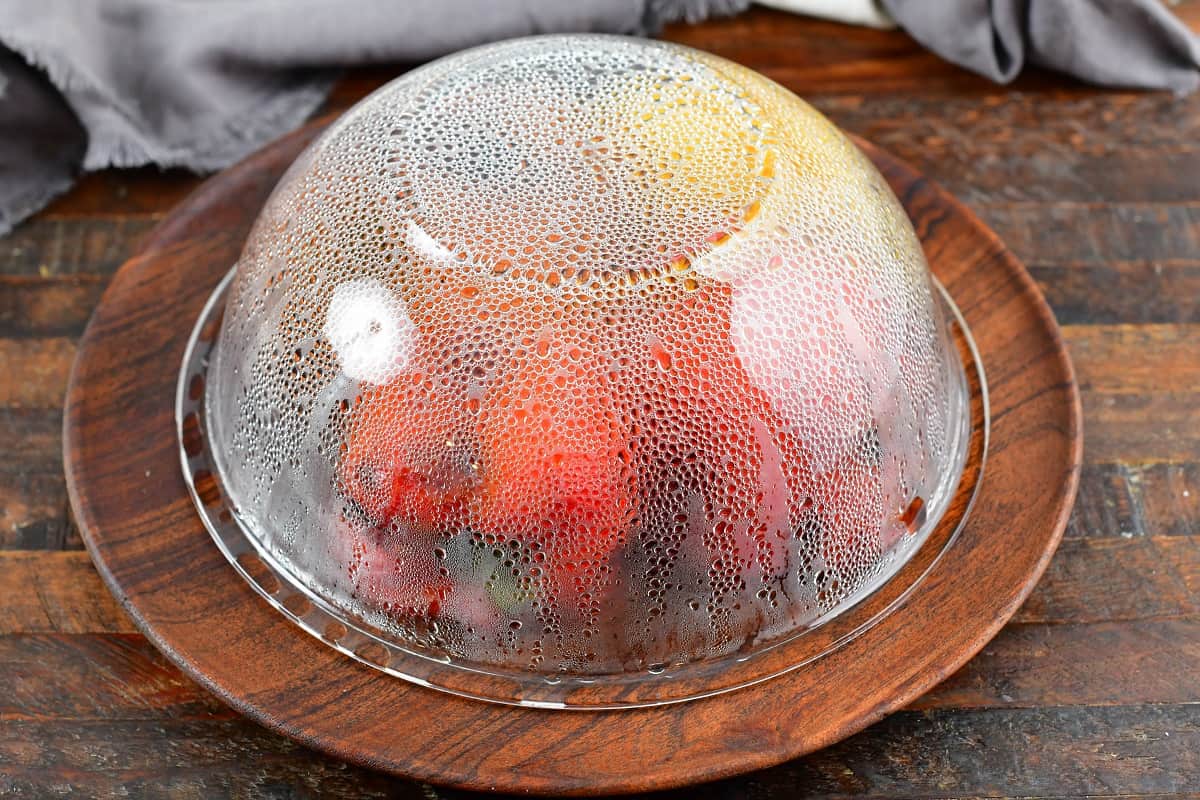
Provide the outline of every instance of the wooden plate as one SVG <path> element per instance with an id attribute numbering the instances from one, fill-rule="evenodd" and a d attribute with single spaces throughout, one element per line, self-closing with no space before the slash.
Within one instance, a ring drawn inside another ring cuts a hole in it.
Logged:
<path id="1" fill-rule="evenodd" d="M 67 483 L 76 519 L 100 574 L 147 637 L 184 671 L 242 713 L 298 741 L 350 761 L 426 781 L 468 788 L 519 792 L 589 794 L 657 789 L 709 780 L 776 764 L 843 739 L 909 702 L 955 671 L 990 640 L 1026 597 L 1058 544 L 1075 495 L 1082 447 L 1079 398 L 1071 366 L 1054 320 L 1030 277 L 992 232 L 952 197 L 885 153 L 859 142 L 885 175 L 913 218 L 933 270 L 957 303 L 974 334 L 989 381 L 992 422 L 987 468 L 973 511 L 956 540 L 903 605 L 845 646 L 800 669 L 749 688 L 687 703 L 619 711 L 568 712 L 506 707 L 423 689 L 359 664 L 301 632 L 253 591 L 222 557 L 195 511 L 181 475 L 174 419 L 175 384 L 190 329 L 213 288 L 237 258 L 250 225 L 284 169 L 329 120 L 291 134 L 203 184 L 149 236 L 143 250 L 118 271 L 83 336 L 67 393 L 64 441 Z"/>

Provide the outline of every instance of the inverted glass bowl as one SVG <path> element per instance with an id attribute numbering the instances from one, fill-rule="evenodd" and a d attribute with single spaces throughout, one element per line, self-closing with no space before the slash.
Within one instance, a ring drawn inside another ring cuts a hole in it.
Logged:
<path id="1" fill-rule="evenodd" d="M 297 159 L 268 200 L 237 263 L 198 323 L 180 380 L 179 419 L 185 472 L 205 524 L 240 571 L 285 613 L 338 648 L 417 683 L 499 702 L 573 708 L 620 707 L 686 699 L 745 685 L 825 652 L 866 623 L 781 663 L 778 647 L 845 613 L 912 560 L 956 495 L 972 439 L 971 391 L 955 339 L 967 333 L 932 279 L 910 222 L 879 173 L 849 140 L 809 105 L 760 75 L 713 56 L 670 44 L 601 36 L 551 36 L 495 44 L 444 58 L 390 83 L 350 110 Z"/>

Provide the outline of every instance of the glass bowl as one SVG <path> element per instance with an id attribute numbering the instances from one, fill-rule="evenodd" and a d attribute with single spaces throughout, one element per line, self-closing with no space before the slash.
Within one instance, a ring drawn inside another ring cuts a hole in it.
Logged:
<path id="1" fill-rule="evenodd" d="M 200 513 L 226 555 L 263 595 L 307 630 L 345 652 L 416 683 L 497 702 L 560 708 L 609 708 L 677 701 L 743 686 L 819 656 L 898 603 L 920 575 L 892 588 L 892 599 L 823 644 L 780 656 L 780 647 L 847 613 L 911 562 L 956 497 L 972 441 L 972 397 L 963 358 L 970 336 L 929 271 L 910 221 L 879 173 L 847 137 L 804 101 L 749 69 L 682 46 L 609 36 L 546 36 L 477 47 L 410 72 L 356 105 L 309 146 L 282 178 L 254 225 L 242 255 L 201 316 L 181 373 L 178 414 L 185 474 Z"/>

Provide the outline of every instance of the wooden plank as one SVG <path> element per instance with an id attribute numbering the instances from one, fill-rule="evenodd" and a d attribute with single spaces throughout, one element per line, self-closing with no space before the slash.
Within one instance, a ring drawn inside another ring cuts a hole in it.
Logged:
<path id="1" fill-rule="evenodd" d="M 1035 708 L 1041 706 L 1197 703 L 1200 656 L 1200 620 L 1192 618 L 1137 625 L 1115 623 L 1095 625 L 1011 626 L 965 669 L 914 707 L 923 712 L 969 708 Z M 51 736 L 67 721 L 72 730 L 100 730 L 95 746 L 109 738 L 108 727 L 92 725 L 97 721 L 109 721 L 126 732 L 129 721 L 145 722 L 132 728 L 170 729 L 173 740 L 185 733 L 173 726 L 181 720 L 234 720 L 234 715 L 181 675 L 138 636 L 52 636 L 0 637 L 0 728 L 11 731 L 17 722 L 45 723 L 41 729 Z M 902 715 L 917 720 L 913 729 L 900 732 L 909 739 L 938 714 Z M 283 743 L 262 732 L 250 750 L 257 753 Z M 1090 712 L 1067 709 L 1060 714 L 1088 718 Z M 202 756 L 220 737 L 213 737 L 192 759 Z M 235 736 L 249 724 L 227 726 Z M 959 719 L 964 715 L 952 713 L 942 719 Z M 35 746 L 48 746 L 47 742 L 30 739 Z M 873 738 L 878 727 L 862 735 Z M 86 684 L 88 693 L 75 690 Z"/>
<path id="2" fill-rule="evenodd" d="M 1064 328 L 1084 392 L 1087 466 L 1069 536 L 1116 536 L 1140 531 L 1137 513 L 1150 521 L 1147 533 L 1191 532 L 1200 520 L 1200 431 L 1200 361 L 1194 355 L 1194 342 L 1200 341 L 1199 325 L 1114 326 L 1068 326 Z M 62 537 L 69 532 L 59 465 L 58 411 L 75 346 L 67 338 L 0 340 L 0 445 L 11 454 L 6 467 L 0 465 L 0 546 L 37 547 L 33 534 Z M 24 425 L 34 425 L 36 432 L 22 433 Z M 29 414 L 53 414 L 37 421 Z M 22 406 L 17 417 L 11 405 Z"/>
<path id="3" fill-rule="evenodd" d="M 901 32 L 893 30 L 879 30 L 811 19 L 796 21 L 792 16 L 756 7 L 749 12 L 730 19 L 713 20 L 699 25 L 669 25 L 662 38 L 704 50 L 751 66 L 803 96 L 834 93 L 885 94 L 917 91 L 921 94 L 996 91 L 995 84 L 941 59 Z M 1022 78 L 1021 87 L 1027 89 L 1045 82 L 1045 75 L 1031 74 Z"/>
<path id="4" fill-rule="evenodd" d="M 903 159 L 971 204 L 1005 201 L 1088 202 L 1194 202 L 1196 174 L 1200 174 L 1200 94 L 1179 100 L 1166 93 L 1116 93 L 1008 92 L 997 89 L 991 94 L 859 96 L 809 96 L 814 105 L 845 129 L 858 134 Z"/>
<path id="5" fill-rule="evenodd" d="M 1103 405 L 1114 395 L 1130 395 L 1144 401 L 1169 400 L 1171 395 L 1179 396 L 1176 412 L 1189 419 L 1189 411 L 1200 410 L 1200 404 L 1184 402 L 1200 392 L 1200 359 L 1195 358 L 1194 343 L 1200 340 L 1200 325 L 1110 326 L 1072 326 L 1063 327 L 1063 333 L 1071 352 L 1085 397 Z M 0 406 L 59 408 L 75 349 L 73 342 L 64 336 L 24 340 L 0 339 Z M 1123 460 L 1154 460 L 1153 456 L 1127 455 Z M 1189 431 L 1175 431 L 1172 435 L 1189 436 Z M 1190 433 L 1200 436 L 1200 425 Z"/>
<path id="6" fill-rule="evenodd" d="M 1178 323 L 1200 323 L 1200 260 L 1182 262 L 1113 262 L 1103 265 L 1070 264 L 1048 265 L 1030 265 L 1029 269 L 1061 324 Z"/>
<path id="7" fill-rule="evenodd" d="M 1076 502 L 1064 536 L 1064 540 L 1082 539 L 1186 536 L 1200 534 L 1200 464 L 1162 462 L 1141 464 L 1084 464 Z"/>
<path id="8" fill-rule="evenodd" d="M 1063 333 L 1072 356 L 1082 392 L 1087 455 L 1089 462 L 1144 462 L 1161 461 L 1200 462 L 1200 359 L 1196 358 L 1195 343 L 1200 335 L 1200 326 L 1187 325 L 1121 326 L 1064 326 Z"/>
<path id="9" fill-rule="evenodd" d="M 1200 464 L 1167 462 L 1136 465 L 1110 464 L 1085 464 L 1075 507 L 1064 539 L 1187 535 L 1200 532 Z M 0 549 L 47 549 L 82 548 L 82 543 L 67 513 L 65 490 L 61 477 L 58 412 L 53 412 L 53 439 L 50 445 L 35 435 L 25 439 L 31 446 L 9 448 L 7 443 L 22 440 L 19 436 L 6 435 L 4 423 L 15 411 L 0 409 L 0 450 L 14 454 L 0 465 Z"/>
<path id="10" fill-rule="evenodd" d="M 1200 774 L 1200 708 L 1190 705 L 1095 708 L 1073 707 L 1011 710 L 902 712 L 831 748 L 756 775 L 752 783 L 761 796 L 903 798 L 1132 796 L 1197 790 L 1196 776 Z M 689 796 L 722 797 L 720 784 Z"/>
<path id="11" fill-rule="evenodd" d="M 1114 260 L 1168 262 L 1174 259 L 1200 259 L 1200 204 L 1194 198 L 1183 202 L 1106 203 L 1068 202 L 1055 198 L 1045 201 L 1022 201 L 973 202 L 972 206 L 1022 260 L 1031 265 L 1064 263 L 1101 264 Z M 22 225 L 0 241 L 0 261 L 9 275 L 70 274 L 81 272 L 110 273 L 132 253 L 138 241 L 170 206 L 164 205 L 152 214 L 136 217 L 99 213 L 71 219 L 44 213 Z"/>
<path id="12" fill-rule="evenodd" d="M 0 451 L 5 457 L 0 458 L 0 482 L 6 474 L 16 472 L 62 472 L 62 408 L 17 408 L 0 406 Z"/>
<path id="13" fill-rule="evenodd" d="M 1124 216 L 1096 207 L 1075 207 L 1087 213 L 1064 214 L 1060 205 L 1028 204 L 1001 209 L 984 208 L 984 215 L 1029 266 L 1062 323 L 1200 322 L 1200 207 L 1184 206 L 1126 207 Z M 34 220 L 0 241 L 0 259 L 6 259 L 0 283 L 0 336 L 74 335 L 81 331 L 104 286 L 97 278 L 106 277 L 133 254 L 155 220 L 88 219 Z M 37 314 L 57 309 L 64 317 L 56 321 Z M 71 275 L 70 281 L 36 280 Z M 1121 259 L 1140 248 L 1142 256 Z M 1051 235 L 1059 225 L 1073 229 Z M 1073 259 L 1071 246 L 1080 253 Z"/>
<path id="14" fill-rule="evenodd" d="M 1131 404 L 1117 405 L 1116 396 L 1128 396 L 1135 408 L 1157 404 L 1166 414 L 1152 421 L 1161 438 L 1177 440 L 1171 453 L 1133 452 L 1102 460 L 1187 460 L 1200 461 L 1200 424 L 1189 426 L 1185 423 L 1200 422 L 1200 360 L 1195 358 L 1194 343 L 1200 340 L 1200 326 L 1184 325 L 1153 326 L 1065 326 L 1063 332 L 1071 351 L 1085 399 L 1085 411 L 1092 410 L 1095 421 L 1128 424 L 1118 415 Z M 74 342 L 64 336 L 26 340 L 0 339 L 0 406 L 59 408 L 75 350 Z M 1174 455 L 1181 447 L 1196 455 L 1190 459 Z M 1181 420 L 1178 429 L 1170 426 L 1173 417 Z M 1089 440 L 1097 427 L 1089 426 Z M 1104 410 L 1110 405 L 1116 409 L 1110 414 Z M 1149 428 L 1150 418 L 1141 427 Z"/>
<path id="15" fill-rule="evenodd" d="M 1030 265 L 1070 264 L 1100 266 L 1118 261 L 1169 265 L 1176 262 L 1193 263 L 1200 260 L 1200 202 L 1194 198 L 1186 202 L 1109 203 L 1048 201 L 971 203 L 972 207 L 1022 261 Z"/>
<path id="16" fill-rule="evenodd" d="M 1085 445 L 1089 461 L 1106 463 L 1131 462 L 1194 462 L 1200 459 L 1200 399 L 1197 392 L 1170 392 L 1147 388 L 1146 394 L 1085 392 L 1082 398 L 1086 436 Z"/>
<path id="17" fill-rule="evenodd" d="M 1053 91 L 1058 98 L 1097 97 L 1096 89 L 1066 75 L 1028 66 L 1015 82 L 1005 88 L 936 56 L 900 30 L 879 30 L 795 16 L 753 6 L 750 11 L 733 18 L 714 19 L 697 25 L 671 24 L 663 33 L 662 38 L 696 47 L 751 66 L 804 96 L 825 93 L 874 94 L 909 97 L 936 96 L 952 92 L 959 95 L 1042 92 Z M 1187 19 L 1189 11 L 1177 11 Z M 1179 9 L 1192 7 L 1186 1 Z"/>
<path id="18" fill-rule="evenodd" d="M 82 334 L 93 309 L 98 302 L 107 283 L 104 277 L 93 275 L 77 275 L 64 278 L 41 278 L 0 275 L 0 337 L 14 339 L 39 337 L 44 338 L 62 337 L 75 338 Z"/>
<path id="19" fill-rule="evenodd" d="M 1130 468 L 1123 464 L 1103 464 L 1097 465 L 1085 463 L 1082 469 L 1076 501 L 1064 535 L 1064 541 L 1085 538 L 1128 538 L 1161 532 L 1146 526 L 1141 496 Z"/>
<path id="20" fill-rule="evenodd" d="M 1010 624 L 973 659 L 949 679 L 910 706 L 922 710 L 939 709 L 1092 706 L 1200 703 L 1200 616 L 1137 622 L 1107 622 L 1092 624 Z"/>
<path id="21" fill-rule="evenodd" d="M 1176 263 L 1115 262 L 1101 266 L 1078 264 L 1030 266 L 1030 270 L 1061 324 L 1200 323 L 1200 261 Z M 107 275 L 84 273 L 59 279 L 0 275 L 0 337 L 12 338 L 80 336 L 107 284 Z"/>
<path id="22" fill-rule="evenodd" d="M 1161 535 L 1200 534 L 1200 465 L 1192 463 L 1164 463 L 1129 467 L 1129 479 L 1135 490 L 1140 517 L 1146 531 Z"/>
<path id="23" fill-rule="evenodd" d="M 105 278 L 133 253 L 152 222 L 101 220 L 58 220 L 32 222 L 0 242 L 0 249 L 18 253 L 6 263 L 4 276 L 0 276 L 0 337 L 75 336 L 80 333 L 105 286 Z M 1055 253 L 1035 252 L 1035 244 L 1019 231 L 1011 239 L 1014 249 L 1029 265 L 1062 324 L 1169 323 L 1200 323 L 1200 256 L 1134 260 L 1110 260 L 1107 255 L 1123 247 L 1117 242 L 1092 242 L 1091 248 L 1110 247 L 1078 261 L 1054 262 Z M 1165 228 L 1175 232 L 1200 232 L 1200 214 L 1195 224 Z M 1170 247 L 1170 234 L 1153 237 L 1160 248 Z M 1136 235 L 1127 223 L 1125 235 Z M 47 237 L 60 241 L 36 242 Z M 1190 245 L 1178 242 L 1180 249 Z"/>
<path id="24" fill-rule="evenodd" d="M 48 550 L 79 549 L 83 546 L 78 533 L 70 521 L 65 483 L 62 473 L 5 471 L 0 473 L 0 550 L 44 549 Z"/>
<path id="25" fill-rule="evenodd" d="M 161 217 L 161 211 L 138 219 L 102 214 L 66 219 L 53 217 L 44 212 L 20 225 L 0 241 L 0 271 L 11 277 L 43 277 L 77 275 L 111 275 L 121 264 L 135 253 L 143 238 Z M 82 189 L 77 189 L 63 197 L 69 198 Z"/>
<path id="26" fill-rule="evenodd" d="M 1073 513 L 1064 536 L 1066 540 L 1082 538 L 1130 538 L 1148 536 L 1186 536 L 1200 533 L 1200 464 L 1161 462 L 1138 464 L 1085 464 L 1081 476 L 1079 491 Z"/>
<path id="27" fill-rule="evenodd" d="M 28 409 L 0 407 L 0 453 L 6 454 L 0 461 L 0 549 L 45 549 L 82 548 L 82 542 L 70 521 L 62 467 L 61 444 L 62 413 L 60 409 Z"/>
<path id="28" fill-rule="evenodd" d="M 1062 203 L 1057 199 L 1044 203 L 986 204 L 979 210 L 1042 281 L 1063 322 L 1108 322 L 1137 321 L 1183 322 L 1196 320 L 1200 257 L 1200 206 L 1191 203 L 1165 205 L 1155 203 L 1125 204 L 1114 207 L 1083 203 Z M 0 257 L 5 257 L 10 275 L 108 274 L 132 253 L 154 219 L 116 217 L 69 219 L 51 216 L 28 222 L 0 243 Z M 353 91 L 365 90 L 381 79 L 371 79 Z"/>
<path id="29" fill-rule="evenodd" d="M 1013 620 L 1025 624 L 1071 624 L 1177 618 L 1200 613 L 1200 535 L 1193 536 L 1078 539 L 1065 540 L 1037 587 Z M 0 634 L 132 632 L 134 628 L 105 588 L 85 552 L 0 550 Z"/>
<path id="30" fill-rule="evenodd" d="M 1063 541 L 1043 576 L 1023 606 L 1012 619 L 1016 622 L 1052 624 L 1169 618 L 1200 613 L 1200 596 L 1186 578 L 1200 561 L 1200 538 L 1195 536 L 1175 537 L 1139 537 L 1129 538 L 1072 539 Z"/>
<path id="31" fill-rule="evenodd" d="M 882 146 L 910 163 L 968 203 L 1014 200 L 1139 202 L 1181 202 L 1195 199 L 1195 176 L 1200 173 L 1200 149 L 1156 150 L 1155 145 L 1132 142 L 1118 144 L 1114 139 L 1113 148 L 1129 147 L 1106 156 L 1063 147 L 1062 152 L 1051 152 L 1047 149 L 1018 155 L 1002 148 L 992 150 L 985 148 L 957 151 L 944 146 L 926 148 L 922 143 L 892 141 Z M 1133 174 L 1144 176 L 1144 180 L 1130 181 L 1127 176 Z M 848 130 L 860 133 L 856 125 L 846 125 Z M 1049 104 L 1044 111 L 1048 115 L 1053 113 Z"/>
<path id="32" fill-rule="evenodd" d="M 68 376 L 74 359 L 76 347 L 74 340 L 64 337 L 34 339 L 0 339 L 0 407 L 61 409 Z"/>
<path id="33" fill-rule="evenodd" d="M 204 177 L 177 169 L 163 170 L 153 167 L 100 171 L 86 175 L 67 193 L 55 200 L 35 218 L 41 220 L 57 220 L 93 217 L 141 217 L 161 215 L 175 205 L 200 184 Z"/>
<path id="34" fill-rule="evenodd" d="M 1014 708 L 1200 703 L 1200 615 L 1167 619 L 1071 624 L 1010 624 L 959 672 L 910 706 L 915 709 Z M 17 720 L 74 722 L 117 719 L 155 721 L 167 718 L 230 718 L 234 714 L 189 680 L 137 633 L 39 633 L 0 635 L 0 723 Z"/>
<path id="35" fill-rule="evenodd" d="M 1197 355 L 1197 344 L 1200 340 L 1200 326 L 1184 325 L 1121 325 L 1117 326 L 1065 326 L 1063 332 L 1074 362 L 1081 391 L 1085 394 L 1122 394 L 1145 395 L 1151 392 L 1200 393 L 1200 359 Z"/>
<path id="36" fill-rule="evenodd" d="M 924 163 L 949 159 L 956 164 L 969 155 L 1004 154 L 1011 163 L 1046 164 L 1045 180 L 995 198 L 1008 200 L 1029 199 L 1096 202 L 1096 195 L 1055 197 L 1048 189 L 1052 184 L 1079 185 L 1083 176 L 1065 167 L 1071 163 L 1089 164 L 1105 160 L 1112 163 L 1134 155 L 1187 155 L 1193 153 L 1200 129 L 1200 97 L 1177 98 L 1167 92 L 1101 91 L 1058 85 L 1038 91 L 1015 91 L 985 83 L 983 91 L 946 95 L 936 92 L 913 94 L 883 92 L 866 102 L 861 94 L 849 93 L 813 96 L 812 102 L 838 124 L 924 169 Z M 964 176 L 981 177 L 1004 165 L 997 159 L 990 158 L 966 171 Z M 1125 184 L 1161 189 L 1152 179 L 1157 172 L 1130 180 L 1120 167 L 1113 170 Z M 1195 201 L 1195 194 L 1185 194 L 1178 198 L 1158 197 L 1153 199 Z"/>
<path id="37" fill-rule="evenodd" d="M 913 778 L 922 772 L 947 769 L 940 759 L 980 755 L 953 738 L 967 732 L 989 740 L 987 750 L 1023 758 L 1040 751 L 1070 750 L 1072 755 L 1120 743 L 1124 757 L 1154 756 L 1179 765 L 1179 750 L 1163 750 L 1168 738 L 1182 734 L 1179 748 L 1196 744 L 1180 708 L 1194 709 L 1200 687 L 1195 678 L 1200 657 L 1200 620 L 1193 618 L 1142 624 L 1011 626 L 961 672 L 906 712 L 832 749 L 843 774 L 863 776 L 867 755 L 887 742 L 902 743 L 912 769 L 901 770 L 884 758 L 882 773 L 852 791 L 853 796 L 882 797 L 924 796 L 931 787 Z M 142 768 L 140 757 L 181 758 L 194 769 L 214 758 L 223 774 L 240 775 L 240 768 L 221 748 L 233 742 L 251 763 L 286 751 L 300 761 L 314 756 L 236 717 L 184 678 L 137 636 L 53 636 L 0 636 L 0 753 L 13 753 L 16 730 L 27 745 L 1 772 L 9 787 L 35 792 L 31 774 L 63 766 L 58 746 L 66 723 L 75 748 L 91 756 L 103 749 L 106 767 L 121 773 L 115 776 L 90 764 L 69 762 L 73 775 L 84 781 L 113 780 L 124 788 L 131 777 L 124 771 Z M 820 791 L 831 750 L 754 777 L 755 783 L 781 790 L 786 785 Z M 1040 766 L 1032 759 L 1014 772 L 997 758 L 981 760 L 987 780 L 1049 781 L 1059 762 Z M 1104 773 L 1135 795 L 1148 785 L 1128 782 L 1133 774 Z M 1121 706 L 1109 712 L 1085 708 L 1038 708 L 1044 706 Z M 962 712 L 963 708 L 1003 708 L 999 715 Z M 731 783 L 696 791 L 723 793 L 743 784 Z M 955 784 L 955 791 L 984 792 L 979 784 Z M 106 784 L 84 783 L 76 790 L 105 791 Z M 1076 782 L 1089 774 L 1085 765 L 1069 773 Z M 175 749 L 185 739 L 194 746 L 185 753 Z M 1126 706 L 1151 704 L 1144 715 Z M 1091 784 L 1078 783 L 1072 791 L 1084 792 Z M 803 783 L 792 783 L 799 769 Z M 968 780 L 982 780 L 977 769 Z M 1130 741 L 1144 749 L 1127 750 Z"/>
<path id="38" fill-rule="evenodd" d="M 1200 95 L 1179 101 L 1165 93 L 1125 92 L 1098 93 L 1057 77 L 1030 91 L 1008 91 L 904 48 L 913 46 L 898 39 L 875 55 L 851 54 L 834 69 L 818 66 L 823 50 L 841 45 L 840 40 L 816 41 L 806 49 L 785 34 L 758 35 L 758 29 L 771 27 L 748 19 L 732 22 L 733 32 L 711 40 L 699 32 L 682 37 L 688 42 L 753 65 L 806 98 L 840 125 L 886 148 L 971 203 L 1030 201 L 1090 203 L 1100 200 L 1125 203 L 1195 202 L 1195 177 L 1200 165 Z M 945 76 L 954 94 L 931 89 L 916 96 L 887 87 L 888 76 L 903 75 L 902 84 L 922 80 L 922 74 Z M 814 50 L 812 68 L 800 63 Z"/>
<path id="39" fill-rule="evenodd" d="M 805 797 L 903 798 L 990 797 L 1057 798 L 1091 796 L 1143 798 L 1190 791 L 1200 770 L 1200 710 L 1191 705 L 1142 705 L 1138 706 L 902 712 L 829 749 L 754 775 L 660 795 L 664 798 Z M 450 790 L 433 790 L 338 763 L 241 720 L 108 721 L 75 723 L 67 733 L 57 722 L 15 721 L 0 727 L 0 790 L 21 798 L 72 791 L 87 796 L 176 797 L 180 796 L 329 797 L 470 797 Z M 163 772 L 164 764 L 179 765 Z"/>
<path id="40" fill-rule="evenodd" d="M 1196 537 L 1181 537 L 1172 539 L 1166 539 L 1161 543 L 1166 555 L 1173 563 L 1181 583 L 1190 594 L 1194 597 L 1200 596 L 1200 540 Z"/>
<path id="41" fill-rule="evenodd" d="M 143 637 L 133 633 L 96 635 L 0 635 L 0 727 L 16 721 L 71 721 L 123 720 L 236 719 L 237 714 L 180 672 Z"/>
<path id="42" fill-rule="evenodd" d="M 135 633 L 136 628 L 100 579 L 85 551 L 2 551 L 0 555 L 0 636 L 41 633 Z"/>
<path id="43" fill-rule="evenodd" d="M 9 798 L 40 798 L 63 795 L 101 798 L 134 797 L 149 800 L 183 798 L 396 798 L 420 800 L 430 797 L 420 785 L 357 768 L 314 752 L 241 719 L 195 721 L 186 719 L 151 722 L 115 721 L 81 723 L 65 728 L 58 722 L 10 722 L 0 726 L 0 795 Z"/>

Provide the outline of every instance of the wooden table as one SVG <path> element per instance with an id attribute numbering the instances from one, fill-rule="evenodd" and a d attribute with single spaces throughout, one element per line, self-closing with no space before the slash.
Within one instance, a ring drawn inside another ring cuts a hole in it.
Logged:
<path id="1" fill-rule="evenodd" d="M 755 67 L 807 98 L 841 125 L 907 160 L 968 203 L 1029 267 L 1059 316 L 1083 389 L 1087 448 L 1079 499 L 1062 547 L 1034 594 L 1001 635 L 958 674 L 903 712 L 828 750 L 767 771 L 672 795 L 682 797 L 1200 797 L 1200 93 L 1180 101 L 1165 94 L 1104 91 L 1036 71 L 1004 89 L 937 60 L 900 33 L 842 27 L 759 10 L 741 17 L 668 32 L 670 37 Z M 199 183 L 187 173 L 140 170 L 96 174 L 0 242 L 0 641 L 0 797 L 79 793 L 86 796 L 287 797 L 462 797 L 340 764 L 245 721 L 186 679 L 143 639 L 100 582 L 69 516 L 62 473 L 60 426 L 63 394 L 77 339 L 111 275 L 169 208 Z M 338 86 L 324 111 L 341 110 L 402 68 L 353 72 Z M 1200 2 L 1175 8 L 1196 29 L 1200 29 Z"/>

